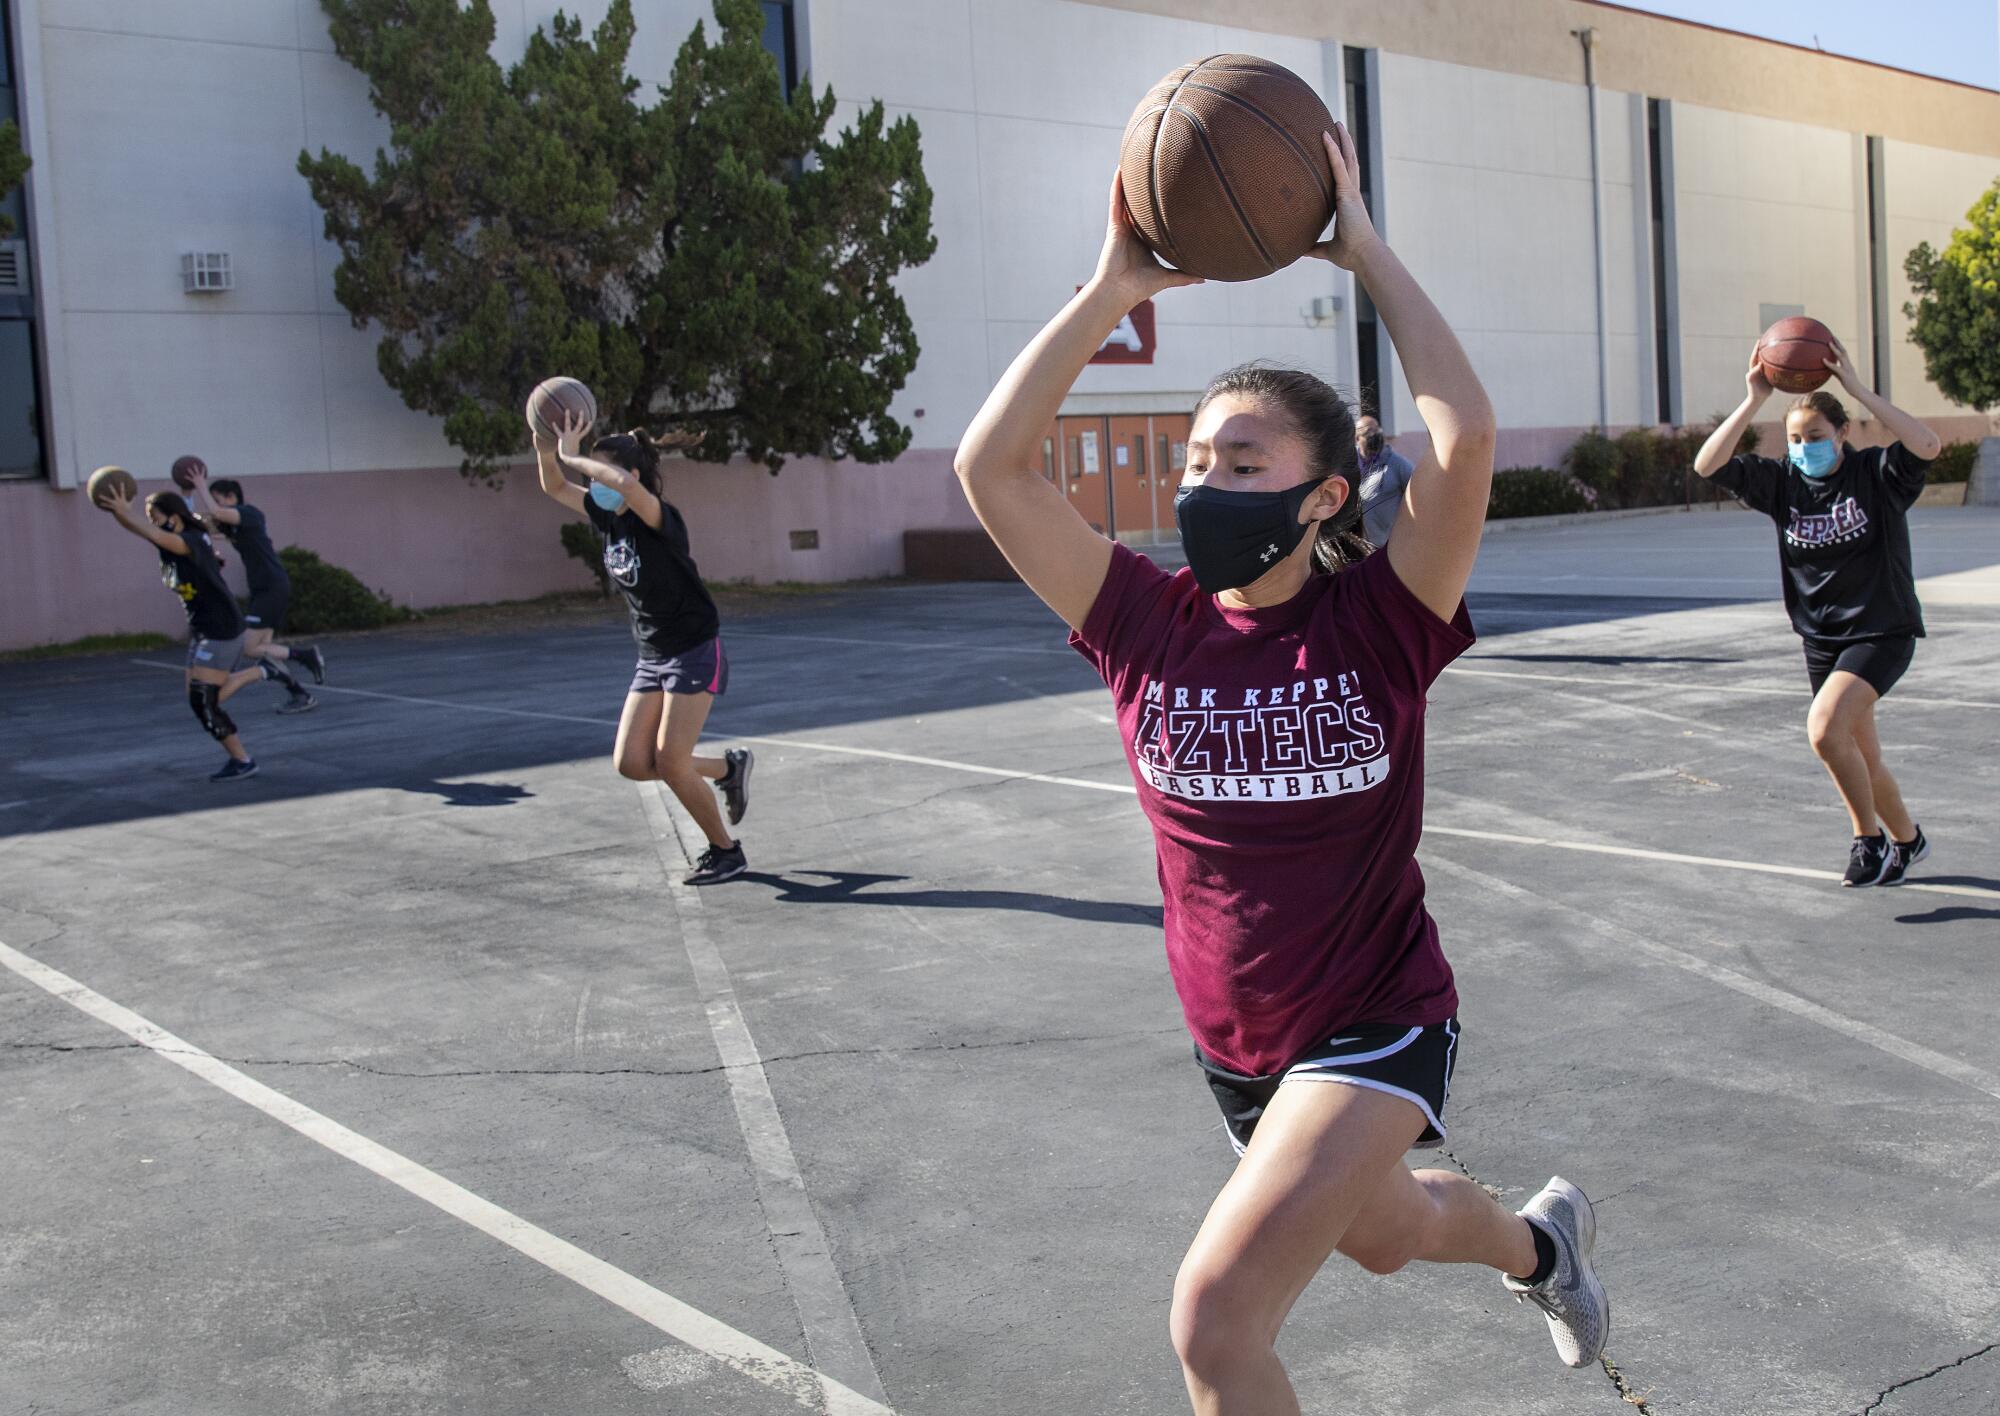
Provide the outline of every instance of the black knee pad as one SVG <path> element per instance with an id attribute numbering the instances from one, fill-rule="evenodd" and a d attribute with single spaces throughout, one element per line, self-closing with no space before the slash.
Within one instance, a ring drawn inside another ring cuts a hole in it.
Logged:
<path id="1" fill-rule="evenodd" d="M 194 682 L 189 685 L 189 702 L 192 710 L 204 729 L 219 743 L 238 732 L 236 726 L 219 702 L 220 687 L 212 683 Z"/>

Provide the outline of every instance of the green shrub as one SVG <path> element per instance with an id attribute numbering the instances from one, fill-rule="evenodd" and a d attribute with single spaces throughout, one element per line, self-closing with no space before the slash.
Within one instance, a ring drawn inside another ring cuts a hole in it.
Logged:
<path id="1" fill-rule="evenodd" d="M 1697 453 L 1719 420 L 1707 424 L 1665 429 L 1633 428 L 1613 438 L 1596 429 L 1581 435 L 1564 455 L 1562 468 L 1595 495 L 1598 509 L 1639 508 L 1718 500 L 1721 495 L 1691 471 Z M 1736 453 L 1754 452 L 1759 439 L 1753 426 L 1739 438 Z"/>
<path id="2" fill-rule="evenodd" d="M 411 612 L 368 588 L 350 572 L 322 560 L 317 554 L 298 546 L 287 546 L 278 553 L 291 581 L 291 601 L 286 623 L 291 632 L 307 634 L 336 630 L 369 629 L 413 618 Z"/>
<path id="3" fill-rule="evenodd" d="M 595 578 L 600 594 L 608 598 L 611 594 L 611 581 L 604 562 L 604 540 L 593 525 L 587 522 L 570 521 L 563 524 L 560 529 L 561 543 L 568 555 L 583 562 Z"/>
<path id="4" fill-rule="evenodd" d="M 1496 520 L 1527 516 L 1553 515 L 1590 511 L 1594 504 L 1593 492 L 1568 473 L 1541 467 L 1501 469 L 1494 474 L 1487 519 Z"/>
<path id="5" fill-rule="evenodd" d="M 1928 471 L 1928 481 L 1932 483 L 1965 483 L 1969 481 L 1977 459 L 1980 444 L 1976 441 L 1958 441 L 1946 443 Z"/>

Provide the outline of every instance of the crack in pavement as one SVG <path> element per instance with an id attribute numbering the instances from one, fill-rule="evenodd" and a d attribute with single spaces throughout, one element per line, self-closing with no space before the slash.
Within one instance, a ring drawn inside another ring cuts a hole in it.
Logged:
<path id="1" fill-rule="evenodd" d="M 403 1079 L 439 1079 L 514 1076 L 628 1076 L 679 1077 L 718 1074 L 732 1070 L 730 1063 L 682 1068 L 616 1067 L 596 1068 L 499 1068 L 416 1071 L 381 1067 L 344 1057 L 313 1059 L 208 1055 L 232 1065 L 313 1068 L 342 1067 L 370 1075 Z M 764 1065 L 845 1056 L 900 1056 L 912 1054 L 1019 1048 L 1043 1044 L 1084 1043 L 1124 1040 L 1182 1032 L 1181 1027 L 1162 1028 L 1089 1035 L 1059 1035 L 980 1042 L 953 1042 L 902 1046 L 834 1048 L 764 1057 Z M 62 1054 L 118 1052 L 144 1050 L 173 1055 L 196 1055 L 172 1048 L 135 1043 L 69 1044 L 9 1041 L 0 1046 L 9 1051 L 38 1051 Z"/>
<path id="2" fill-rule="evenodd" d="M 1919 1375 L 1896 1383 L 1882 1390 L 1868 1405 L 1861 1409 L 1859 1416 L 1868 1416 L 1877 1411 L 1892 1393 L 1927 1380 L 1944 1372 L 1959 1367 L 2000 1349 L 2000 1343 L 1996 1341 L 1951 1362 L 1945 1363 Z"/>
<path id="3" fill-rule="evenodd" d="M 1600 1354 L 1599 1363 L 1613 1384 L 1622 1401 L 1634 1407 L 1643 1416 L 1654 1416 L 1647 1396 L 1634 1390 L 1626 1376 L 1606 1351 Z M 1437 1151 L 1462 1174 L 1486 1191 L 1498 1203 L 1503 1196 L 1500 1188 L 1482 1180 L 1450 1149 L 1440 1146 Z M 1634 1185 L 1616 1194 L 1626 1194 L 1639 1187 Z M 1592 1200 L 1593 1209 L 1604 1201 Z"/>
<path id="4" fill-rule="evenodd" d="M 1634 1391 L 1622 1371 L 1607 1353 L 1599 1355 L 1600 1364 L 1613 1383 L 1623 1401 L 1631 1405 L 1644 1416 L 1652 1416 L 1652 1410 L 1645 1396 Z"/>

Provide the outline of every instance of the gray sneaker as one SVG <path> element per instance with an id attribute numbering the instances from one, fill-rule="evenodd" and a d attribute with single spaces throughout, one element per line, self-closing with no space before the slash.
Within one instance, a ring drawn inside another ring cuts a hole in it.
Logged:
<path id="1" fill-rule="evenodd" d="M 748 749 L 730 749 L 725 752 L 725 760 L 728 764 L 728 773 L 715 784 L 723 796 L 728 824 L 734 825 L 740 822 L 747 811 L 749 796 L 749 778 L 754 765 L 754 753 Z"/>
<path id="2" fill-rule="evenodd" d="M 1596 1363 L 1606 1343 L 1610 1324 L 1610 1304 L 1592 1266 L 1595 1235 L 1594 1209 L 1582 1191 L 1561 1177 L 1555 1177 L 1518 1213 L 1552 1237 L 1558 1253 L 1555 1269 L 1540 1285 L 1532 1286 L 1509 1275 L 1503 1275 L 1504 1286 L 1520 1301 L 1532 1303 L 1543 1311 L 1560 1358 L 1573 1369 Z"/>

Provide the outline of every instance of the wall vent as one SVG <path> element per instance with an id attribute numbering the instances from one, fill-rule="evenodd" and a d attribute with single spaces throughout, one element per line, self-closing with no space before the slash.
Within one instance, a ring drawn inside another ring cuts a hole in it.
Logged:
<path id="1" fill-rule="evenodd" d="M 180 258 L 184 292 L 190 294 L 216 293 L 233 289 L 233 274 L 230 255 L 224 251 L 184 252 Z"/>
<path id="2" fill-rule="evenodd" d="M 0 294 L 22 296 L 29 293 L 29 264 L 25 240 L 0 240 Z"/>

